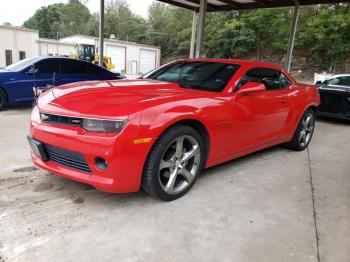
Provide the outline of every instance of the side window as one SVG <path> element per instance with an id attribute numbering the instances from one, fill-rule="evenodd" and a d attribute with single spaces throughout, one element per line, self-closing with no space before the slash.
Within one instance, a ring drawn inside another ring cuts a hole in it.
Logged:
<path id="1" fill-rule="evenodd" d="M 59 73 L 59 60 L 55 59 L 46 59 L 46 60 L 38 62 L 39 63 L 35 64 L 35 68 L 37 69 L 39 74 L 48 74 Z"/>
<path id="2" fill-rule="evenodd" d="M 174 82 L 178 81 L 180 76 L 182 63 L 179 64 L 173 65 L 172 67 L 168 69 L 163 73 L 158 76 L 155 77 L 155 79 L 159 80 L 163 80 L 167 81 Z"/>
<path id="3" fill-rule="evenodd" d="M 343 81 L 343 85 L 346 86 L 350 87 L 350 76 L 345 76 Z"/>
<path id="4" fill-rule="evenodd" d="M 326 86 L 327 85 L 339 85 L 340 81 L 340 77 L 335 77 L 337 78 L 334 78 L 327 80 L 324 82 Z"/>
<path id="5" fill-rule="evenodd" d="M 61 73 L 66 74 L 86 74 L 87 72 L 87 68 L 86 63 L 78 61 L 79 60 L 72 60 L 68 59 L 66 60 L 62 60 L 61 63 Z"/>
<path id="6" fill-rule="evenodd" d="M 257 82 L 262 83 L 266 86 L 266 90 L 275 90 L 282 89 L 291 85 L 291 83 L 285 75 L 278 71 L 273 69 L 267 68 L 256 68 L 249 70 L 242 78 L 237 87 L 238 88 L 242 85 L 248 82 Z"/>
<path id="7" fill-rule="evenodd" d="M 332 78 L 330 79 L 325 81 L 324 83 L 325 85 L 334 86 L 349 86 L 350 88 L 350 76 L 340 76 L 342 77 L 338 77 Z"/>
<path id="8" fill-rule="evenodd" d="M 99 67 L 92 64 L 87 64 L 87 73 L 92 74 L 101 74 L 103 73 L 101 69 L 100 67 L 99 69 Z"/>
<path id="9" fill-rule="evenodd" d="M 292 85 L 291 81 L 282 73 L 279 72 L 280 76 L 280 88 L 282 89 L 288 87 Z"/>

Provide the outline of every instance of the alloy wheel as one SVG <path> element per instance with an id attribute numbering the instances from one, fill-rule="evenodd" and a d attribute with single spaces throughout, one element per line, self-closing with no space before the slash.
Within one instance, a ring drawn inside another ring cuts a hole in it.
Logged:
<path id="1" fill-rule="evenodd" d="M 302 121 L 302 124 L 301 129 L 299 135 L 299 139 L 298 139 L 300 146 L 305 147 L 310 141 L 311 140 L 314 128 L 314 118 L 313 114 L 310 113 L 305 115 Z"/>
<path id="2" fill-rule="evenodd" d="M 201 160 L 201 156 L 200 147 L 198 141 L 193 137 L 188 135 L 184 135 L 178 137 L 169 144 L 164 153 L 160 161 L 159 168 L 159 178 L 160 184 L 162 188 L 166 193 L 171 194 L 177 194 L 181 192 L 191 185 L 197 174 L 200 167 Z"/>

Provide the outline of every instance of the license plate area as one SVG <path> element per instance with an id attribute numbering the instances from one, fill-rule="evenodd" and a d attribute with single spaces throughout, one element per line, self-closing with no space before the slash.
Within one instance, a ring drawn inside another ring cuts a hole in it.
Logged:
<path id="1" fill-rule="evenodd" d="M 29 136 L 27 136 L 28 141 L 30 146 L 32 150 L 41 160 L 46 161 L 48 160 L 45 150 L 44 145 L 40 142 L 36 140 Z"/>

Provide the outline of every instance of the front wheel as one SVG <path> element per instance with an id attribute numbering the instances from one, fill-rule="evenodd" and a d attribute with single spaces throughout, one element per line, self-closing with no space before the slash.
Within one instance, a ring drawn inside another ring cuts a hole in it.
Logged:
<path id="1" fill-rule="evenodd" d="M 157 197 L 165 201 L 169 201 L 177 199 L 187 193 L 193 185 L 198 174 L 202 170 L 204 155 L 204 148 L 202 139 L 196 130 L 188 126 L 179 125 L 170 129 L 158 139 L 151 150 L 145 164 L 142 182 L 142 188 L 149 194 Z"/>
<path id="2" fill-rule="evenodd" d="M 301 151 L 305 149 L 309 144 L 311 141 L 313 135 L 315 124 L 315 112 L 311 109 L 310 108 L 305 111 L 300 120 L 298 124 L 297 128 L 291 141 L 285 145 L 289 148 L 297 151 Z"/>

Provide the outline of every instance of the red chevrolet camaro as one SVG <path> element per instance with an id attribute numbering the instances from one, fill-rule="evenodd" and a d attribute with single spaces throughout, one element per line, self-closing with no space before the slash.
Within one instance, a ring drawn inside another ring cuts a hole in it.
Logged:
<path id="1" fill-rule="evenodd" d="M 107 81 L 83 82 L 61 86 L 48 91 L 39 98 L 31 116 L 31 134 L 28 138 L 31 148 L 31 156 L 36 165 L 53 173 L 91 185 L 100 190 L 108 192 L 136 192 L 142 187 L 146 192 L 163 200 L 173 200 L 180 197 L 190 190 L 201 170 L 273 145 L 283 144 L 294 150 L 304 150 L 310 142 L 313 134 L 315 119 L 315 111 L 320 102 L 318 91 L 313 85 L 300 84 L 280 68 L 271 64 L 249 61 L 203 59 L 174 61 L 147 74 L 138 80 L 128 81 Z"/>

